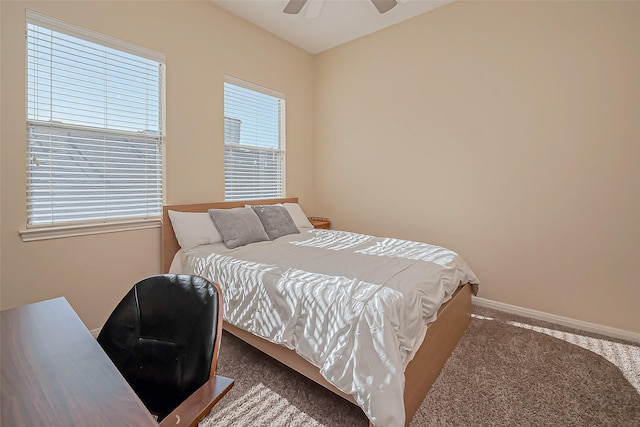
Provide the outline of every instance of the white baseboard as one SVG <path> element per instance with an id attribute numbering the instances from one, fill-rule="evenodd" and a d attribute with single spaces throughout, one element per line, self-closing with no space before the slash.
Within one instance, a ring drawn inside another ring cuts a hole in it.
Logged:
<path id="1" fill-rule="evenodd" d="M 614 328 L 560 316 L 499 302 L 473 296 L 472 300 L 474 304 L 485 307 L 503 311 L 522 316 L 549 322 L 572 328 L 616 338 L 638 343 L 640 343 L 640 333 Z"/>
<path id="2" fill-rule="evenodd" d="M 474 304 L 485 307 L 503 311 L 522 316 L 557 324 L 575 329 L 586 331 L 638 343 L 640 343 L 640 333 L 637 333 L 621 329 L 613 328 L 598 324 L 581 321 L 574 319 L 512 305 L 473 296 L 472 300 Z M 102 328 L 97 328 L 90 331 L 96 339 Z"/>

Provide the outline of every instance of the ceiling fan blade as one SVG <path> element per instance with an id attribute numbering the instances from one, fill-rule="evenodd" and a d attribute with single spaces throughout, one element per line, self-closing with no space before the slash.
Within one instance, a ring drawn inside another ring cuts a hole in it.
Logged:
<path id="1" fill-rule="evenodd" d="M 286 6 L 283 10 L 284 13 L 291 14 L 297 14 L 301 11 L 305 4 L 306 4 L 307 0 L 290 0 Z"/>
<path id="2" fill-rule="evenodd" d="M 397 5 L 397 1 L 395 0 L 371 0 L 374 5 L 381 15 L 387 12 L 393 8 Z"/>

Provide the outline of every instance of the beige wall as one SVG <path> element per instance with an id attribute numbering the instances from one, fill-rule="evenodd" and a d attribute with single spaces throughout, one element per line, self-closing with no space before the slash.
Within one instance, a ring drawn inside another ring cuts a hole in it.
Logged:
<path id="1" fill-rule="evenodd" d="M 436 243 L 457 250 L 470 264 L 482 281 L 480 297 L 629 331 L 640 332 L 640 148 L 640 2 L 455 2 L 412 20 L 342 46 L 317 56 L 316 188 L 318 209 L 340 228 Z"/>
<path id="2" fill-rule="evenodd" d="M 287 194 L 300 197 L 302 206 L 312 204 L 312 146 L 314 135 L 314 63 L 311 55 L 230 14 L 207 1 L 101 2 L 91 1 L 77 2 L 27 2 L 2 0 L 1 5 L 1 179 L 1 257 L 0 296 L 2 309 L 64 295 L 90 329 L 100 327 L 110 311 L 137 279 L 160 272 L 160 229 L 153 229 L 23 243 L 17 232 L 25 227 L 26 144 L 25 139 L 25 8 L 165 53 L 167 57 L 167 130 L 166 197 L 168 203 L 194 203 L 224 199 L 223 162 L 223 74 L 230 74 L 285 93 L 287 98 Z"/>
<path id="3" fill-rule="evenodd" d="M 1 2 L 1 41 L 0 302 L 3 308 L 65 295 L 90 329 L 99 327 L 118 300 L 136 279 L 159 272 L 159 229 L 23 243 L 17 233 L 25 223 L 24 7 L 167 53 L 167 203 L 212 201 L 223 199 L 222 83 L 225 72 L 287 93 L 287 195 L 298 196 L 309 214 L 330 216 L 336 227 L 430 242 L 450 247 L 464 256 L 482 280 L 481 297 L 640 333 L 640 287 L 634 283 L 640 275 L 640 119 L 640 58 L 640 2 L 456 2 L 412 20 L 313 57 L 207 2 Z"/>

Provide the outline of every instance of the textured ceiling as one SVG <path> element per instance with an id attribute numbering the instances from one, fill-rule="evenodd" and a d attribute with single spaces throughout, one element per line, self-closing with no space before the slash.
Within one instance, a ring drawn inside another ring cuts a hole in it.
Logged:
<path id="1" fill-rule="evenodd" d="M 370 0 L 309 0 L 299 14 L 293 15 L 282 13 L 289 0 L 211 0 L 212 2 L 311 53 L 315 54 L 419 15 L 446 4 L 454 0 L 437 1 L 427 0 L 398 0 L 398 4 L 392 9 L 384 14 L 379 13 Z"/>

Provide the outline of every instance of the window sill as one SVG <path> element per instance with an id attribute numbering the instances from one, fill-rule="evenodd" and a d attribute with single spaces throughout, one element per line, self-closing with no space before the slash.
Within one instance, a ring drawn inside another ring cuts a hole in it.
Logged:
<path id="1" fill-rule="evenodd" d="M 114 222 L 99 224 L 89 224 L 49 227 L 32 228 L 18 231 L 24 243 L 25 242 L 62 238 L 117 232 L 136 230 L 161 227 L 161 218 L 149 220 L 139 220 L 118 222 Z"/>

